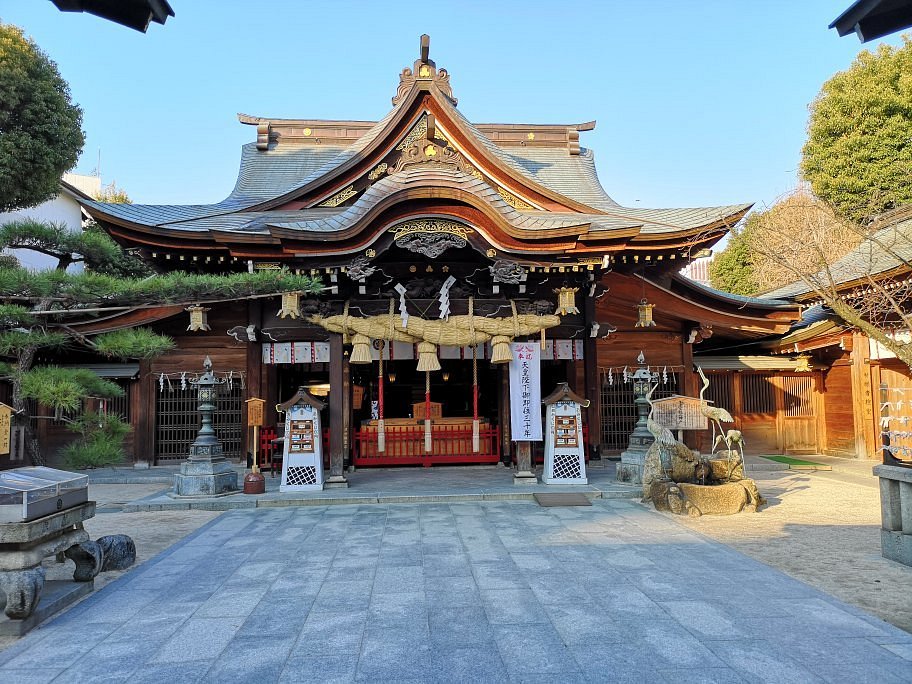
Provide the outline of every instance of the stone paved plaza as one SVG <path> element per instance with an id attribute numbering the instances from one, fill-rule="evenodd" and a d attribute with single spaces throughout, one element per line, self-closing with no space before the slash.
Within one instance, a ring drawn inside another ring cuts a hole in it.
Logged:
<path id="1" fill-rule="evenodd" d="M 912 682 L 912 636 L 628 500 L 595 499 L 592 507 L 542 508 L 529 501 L 434 504 L 355 505 L 231 511 L 0 654 L 0 682 L 271 682 L 275 681 L 688 682 Z"/>

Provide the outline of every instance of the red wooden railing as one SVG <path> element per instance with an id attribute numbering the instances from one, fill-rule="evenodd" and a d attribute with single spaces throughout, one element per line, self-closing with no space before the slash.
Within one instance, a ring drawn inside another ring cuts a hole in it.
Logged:
<path id="1" fill-rule="evenodd" d="M 356 466 L 375 466 L 422 465 L 427 468 L 433 465 L 468 463 L 496 463 L 500 458 L 500 431 L 498 427 L 480 429 L 479 434 L 479 452 L 472 451 L 472 427 L 444 426 L 431 426 L 431 452 L 425 452 L 425 435 L 423 426 L 392 426 L 385 429 L 385 450 L 381 453 L 378 448 L 378 435 L 375 427 L 353 431 L 353 459 Z"/>
<path id="2" fill-rule="evenodd" d="M 283 457 L 283 447 L 281 443 L 276 444 L 277 432 L 276 427 L 261 427 L 259 433 L 259 446 L 257 458 L 260 469 L 269 471 L 274 475 L 276 470 L 281 470 Z M 325 428 L 322 435 L 324 468 L 329 466 L 329 429 Z"/>

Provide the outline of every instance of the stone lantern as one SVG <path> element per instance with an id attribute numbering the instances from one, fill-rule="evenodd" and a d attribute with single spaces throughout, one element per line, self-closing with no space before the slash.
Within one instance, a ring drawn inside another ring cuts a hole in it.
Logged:
<path id="1" fill-rule="evenodd" d="M 630 435 L 627 449 L 621 453 L 621 461 L 617 466 L 617 480 L 622 481 L 639 483 L 642 475 L 642 469 L 646 453 L 655 439 L 647 429 L 647 418 L 649 411 L 649 404 L 646 397 L 652 384 L 657 380 L 658 374 L 651 372 L 641 351 L 637 359 L 638 367 L 632 375 L 635 408 L 637 413 L 637 419 L 634 430 Z"/>
<path id="2" fill-rule="evenodd" d="M 212 371 L 212 363 L 208 355 L 204 362 L 204 373 L 196 380 L 190 383 L 197 388 L 198 409 L 201 416 L 201 426 L 196 438 L 191 446 L 188 459 L 181 464 L 181 473 L 175 474 L 173 496 L 184 497 L 221 496 L 238 492 L 237 472 L 224 456 L 213 426 L 213 415 L 217 407 L 218 386 L 221 382 Z"/>

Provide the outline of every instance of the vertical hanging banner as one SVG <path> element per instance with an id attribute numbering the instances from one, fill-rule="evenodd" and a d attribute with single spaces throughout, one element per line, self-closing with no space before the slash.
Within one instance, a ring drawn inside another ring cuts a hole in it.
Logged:
<path id="1" fill-rule="evenodd" d="M 510 363 L 510 389 L 511 433 L 514 441 L 542 441 L 540 362 L 540 345 L 536 342 L 514 342 L 510 344 L 514 360 Z"/>

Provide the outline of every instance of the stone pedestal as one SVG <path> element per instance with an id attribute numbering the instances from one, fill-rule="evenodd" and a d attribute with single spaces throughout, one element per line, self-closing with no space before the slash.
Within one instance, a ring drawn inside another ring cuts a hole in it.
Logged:
<path id="1" fill-rule="evenodd" d="M 238 493 L 238 474 L 233 467 L 226 459 L 222 458 L 218 461 L 185 461 L 181 466 L 181 472 L 174 475 L 174 491 L 171 496 L 176 497 L 223 496 Z"/>
<path id="2" fill-rule="evenodd" d="M 332 475 L 326 480 L 324 484 L 324 488 L 328 489 L 335 488 L 349 488 L 349 483 L 347 479 L 344 475 Z"/>
<path id="3" fill-rule="evenodd" d="M 873 468 L 874 474 L 879 477 L 880 484 L 882 519 L 881 539 L 883 557 L 912 567 L 912 468 L 899 466 L 879 465 Z"/>
<path id="4" fill-rule="evenodd" d="M 640 417 L 634 430 L 630 435 L 628 447 L 621 455 L 621 460 L 616 469 L 616 477 L 618 481 L 641 484 L 642 480 L 643 466 L 647 452 L 655 440 L 646 428 L 646 421 L 645 416 L 648 411 L 648 404 L 643 398 L 642 403 L 646 410 Z M 636 399 L 638 413 L 641 413 L 641 398 Z"/>
<path id="5" fill-rule="evenodd" d="M 98 545 L 89 541 L 88 533 L 83 529 L 83 521 L 94 516 L 96 502 L 88 502 L 75 507 L 31 521 L 0 524 L 0 601 L 7 617 L 16 620 L 23 620 L 31 616 L 40 600 L 45 583 L 45 571 L 41 564 L 44 558 L 66 552 L 76 563 L 74 579 L 90 583 L 101 568 L 100 555 L 79 553 L 83 545 Z"/>

